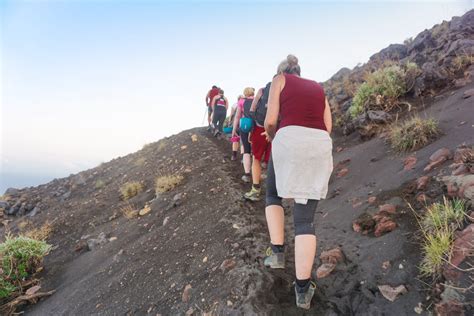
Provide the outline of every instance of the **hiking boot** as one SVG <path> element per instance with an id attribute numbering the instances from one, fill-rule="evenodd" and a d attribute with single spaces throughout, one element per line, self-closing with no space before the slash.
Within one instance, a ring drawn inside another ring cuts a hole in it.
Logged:
<path id="1" fill-rule="evenodd" d="M 267 267 L 274 269 L 284 269 L 285 267 L 285 259 L 284 252 L 276 252 L 278 253 L 273 252 L 272 248 L 268 247 L 266 251 L 266 255 L 264 259 L 264 265 Z"/>
<path id="2" fill-rule="evenodd" d="M 233 156 L 232 154 L 231 159 L 231 161 L 236 161 L 237 160 L 237 156 Z"/>
<path id="3" fill-rule="evenodd" d="M 314 295 L 316 287 L 316 285 L 314 282 L 310 281 L 308 285 L 304 288 L 300 288 L 296 283 L 295 285 L 295 289 L 296 303 L 297 307 L 305 309 L 310 309 L 311 301 Z"/>
<path id="4" fill-rule="evenodd" d="M 261 190 L 260 189 L 256 189 L 253 185 L 251 189 L 249 192 L 248 192 L 244 194 L 244 198 L 251 201 L 260 201 L 260 194 Z"/>
<path id="5" fill-rule="evenodd" d="M 251 179 L 251 177 L 247 175 L 243 175 L 241 179 L 242 179 L 242 181 L 246 183 L 250 183 Z"/>

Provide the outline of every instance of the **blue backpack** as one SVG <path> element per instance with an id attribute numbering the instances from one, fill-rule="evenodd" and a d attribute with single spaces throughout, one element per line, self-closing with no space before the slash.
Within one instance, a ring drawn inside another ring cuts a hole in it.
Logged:
<path id="1" fill-rule="evenodd" d="M 251 118 L 247 117 L 243 117 L 240 119 L 239 130 L 245 133 L 249 133 L 252 130 L 253 126 L 253 121 Z"/>

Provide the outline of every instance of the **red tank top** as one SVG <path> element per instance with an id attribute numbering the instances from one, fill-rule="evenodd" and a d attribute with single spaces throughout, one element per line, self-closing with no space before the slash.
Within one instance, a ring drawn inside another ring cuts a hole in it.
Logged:
<path id="1" fill-rule="evenodd" d="M 218 95 L 219 93 L 219 89 L 215 88 L 214 88 L 210 90 L 209 93 L 210 100 L 209 102 L 211 103 L 214 97 Z"/>
<path id="2" fill-rule="evenodd" d="M 279 128 L 282 128 L 286 126 L 294 125 L 324 130 L 327 130 L 324 122 L 325 94 L 323 88 L 317 82 L 299 77 L 294 75 L 284 74 L 285 78 L 285 85 L 280 95 L 280 119 Z"/>

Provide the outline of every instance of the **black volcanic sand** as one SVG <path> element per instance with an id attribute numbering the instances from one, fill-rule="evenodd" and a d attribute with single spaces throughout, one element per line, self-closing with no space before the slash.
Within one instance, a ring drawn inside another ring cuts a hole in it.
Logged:
<path id="1" fill-rule="evenodd" d="M 55 289 L 57 293 L 25 309 L 28 315 L 161 315 L 210 312 L 221 314 L 327 315 L 412 315 L 419 302 L 428 305 L 429 287 L 417 277 L 420 258 L 415 219 L 404 200 L 412 202 L 414 197 L 407 189 L 412 181 L 422 175 L 430 154 L 442 147 L 453 149 L 463 142 L 474 143 L 473 99 L 462 99 L 462 92 L 474 86 L 470 85 L 453 92 L 446 92 L 427 109 L 419 109 L 419 116 L 429 115 L 439 120 L 444 134 L 435 142 L 414 153 L 397 155 L 379 138 L 364 142 L 348 138 L 334 138 L 334 148 L 340 146 L 344 149 L 334 155 L 335 163 L 351 158 L 345 166 L 350 170 L 345 177 L 331 179 L 328 199 L 321 202 L 315 220 L 318 242 L 318 255 L 314 272 L 320 263 L 318 258 L 321 251 L 340 246 L 345 255 L 345 261 L 337 265 L 336 270 L 326 278 L 317 281 L 318 288 L 312 309 L 306 312 L 295 308 L 292 284 L 294 275 L 293 234 L 290 203 L 286 203 L 287 215 L 287 269 L 278 272 L 265 269 L 262 262 L 264 250 L 269 240 L 264 214 L 264 202 L 252 203 L 242 200 L 242 194 L 251 187 L 241 182 L 241 163 L 229 161 L 230 142 L 213 138 L 202 128 L 193 129 L 149 145 L 137 152 L 111 161 L 76 175 L 22 191 L 27 196 L 40 196 L 43 204 L 42 212 L 30 219 L 37 227 L 48 219 L 54 221 L 54 231 L 48 241 L 55 247 L 44 263 L 42 290 Z M 352 221 L 364 212 L 375 212 L 378 205 L 394 201 L 398 202 L 397 229 L 380 237 L 364 236 L 352 230 Z M 127 219 L 121 213 L 120 185 L 128 181 L 143 181 L 146 190 L 129 201 L 139 209 L 149 202 L 152 212 L 142 217 Z M 153 183 L 157 175 L 182 174 L 184 181 L 172 191 L 155 196 Z M 376 286 L 386 284 L 396 286 L 404 283 L 409 292 L 392 303 L 383 297 Z M 97 237 L 101 232 L 114 239 L 92 251 L 84 250 L 85 239 Z M 418 161 L 413 170 L 403 172 L 403 159 L 410 155 L 416 156 Z M 60 187 L 71 191 L 70 197 L 64 200 L 51 196 Z M 182 302 L 183 289 L 189 283 L 192 287 L 189 302 Z M 220 269 L 224 259 L 232 259 L 236 266 L 230 270 Z M 16 218 L 9 226 L 14 233 L 21 218 Z M 376 196 L 377 200 L 372 206 L 367 203 L 368 196 Z M 389 260 L 392 266 L 385 271 L 381 264 Z M 98 190 L 95 185 L 98 179 L 106 185 Z M 442 168 L 431 171 L 431 176 L 443 172 Z M 173 198 L 179 192 L 182 196 L 174 203 Z M 360 206 L 353 207 L 353 201 L 362 201 Z M 197 142 L 192 141 L 192 134 L 197 134 Z M 86 183 L 77 184 L 78 176 Z"/>

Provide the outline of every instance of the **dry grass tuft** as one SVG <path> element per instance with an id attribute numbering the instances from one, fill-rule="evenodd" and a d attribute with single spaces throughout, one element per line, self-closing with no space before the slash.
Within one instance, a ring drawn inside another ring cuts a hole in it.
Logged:
<path id="1" fill-rule="evenodd" d="M 53 231 L 54 228 L 52 223 L 48 221 L 47 220 L 44 224 L 37 228 L 31 228 L 21 234 L 25 236 L 32 239 L 42 241 L 46 241 L 50 236 Z"/>
<path id="2" fill-rule="evenodd" d="M 100 189 L 104 187 L 105 186 L 105 182 L 102 180 L 100 179 L 96 181 L 95 185 L 95 189 Z"/>
<path id="3" fill-rule="evenodd" d="M 132 219 L 138 216 L 139 211 L 132 205 L 129 203 L 128 202 L 125 206 L 121 207 L 121 209 L 120 210 L 124 217 L 128 219 Z"/>
<path id="4" fill-rule="evenodd" d="M 166 176 L 161 176 L 156 179 L 155 184 L 155 190 L 157 194 L 159 193 L 163 193 L 169 191 L 173 189 L 180 184 L 183 179 L 183 176 L 179 175 L 170 175 Z"/>
<path id="5" fill-rule="evenodd" d="M 134 161 L 134 165 L 137 167 L 139 167 L 144 166 L 146 162 L 146 158 L 142 157 L 139 158 Z"/>
<path id="6" fill-rule="evenodd" d="M 123 185 L 120 189 L 120 192 L 122 196 L 123 200 L 127 200 L 135 196 L 143 190 L 143 186 L 140 182 L 136 181 L 132 181 L 134 182 L 128 182 Z"/>
<path id="7" fill-rule="evenodd" d="M 414 117 L 400 124 L 396 123 L 391 128 L 389 132 L 389 141 L 391 144 L 392 148 L 400 152 L 412 151 L 421 148 L 431 142 L 439 136 L 440 132 L 437 121 L 433 119 L 422 119 L 418 117 Z"/>

